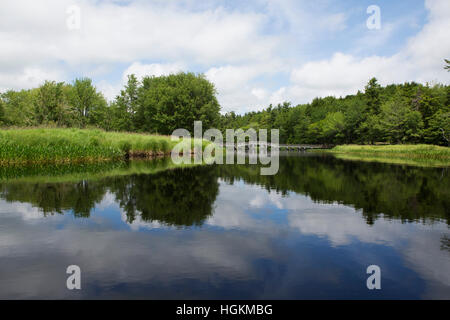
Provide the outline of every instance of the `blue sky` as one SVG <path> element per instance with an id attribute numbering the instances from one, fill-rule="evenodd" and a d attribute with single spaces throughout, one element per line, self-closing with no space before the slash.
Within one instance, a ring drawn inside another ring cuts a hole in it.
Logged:
<path id="1" fill-rule="evenodd" d="M 168 74 L 180 71 L 191 71 L 205 74 L 216 86 L 223 112 L 234 110 L 240 113 L 261 109 L 269 104 L 290 101 L 294 104 L 308 102 L 317 96 L 350 94 L 362 89 L 370 77 L 377 76 L 382 84 L 409 81 L 449 83 L 449 74 L 443 70 L 443 58 L 450 58 L 450 41 L 447 33 L 450 28 L 450 0 L 351 0 L 341 1 L 321 0 L 313 1 L 299 0 L 205 1 L 183 0 L 179 1 L 47 0 L 3 0 L 0 5 L 0 90 L 35 87 L 45 80 L 71 81 L 77 77 L 90 77 L 107 98 L 112 99 L 120 90 L 128 74 L 134 73 L 139 76 Z M 365 25 L 368 18 L 367 7 L 377 4 L 381 14 L 381 29 L 371 30 Z"/>

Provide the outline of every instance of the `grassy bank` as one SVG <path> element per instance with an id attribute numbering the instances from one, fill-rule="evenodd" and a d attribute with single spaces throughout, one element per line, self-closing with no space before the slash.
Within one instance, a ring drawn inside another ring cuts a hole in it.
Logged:
<path id="1" fill-rule="evenodd" d="M 351 160 L 361 160 L 385 162 L 403 164 L 445 166 L 450 166 L 450 148 L 431 145 L 395 145 L 377 146 L 355 145 L 344 145 L 342 146 L 337 146 L 332 149 L 327 151 L 337 155 L 338 157 Z"/>
<path id="2" fill-rule="evenodd" d="M 0 130 L 0 165 L 47 163 L 66 163 L 89 162 L 122 159 L 131 156 L 149 157 L 159 155 L 169 154 L 172 149 L 178 142 L 173 140 L 168 136 L 151 135 L 131 133 L 107 132 L 96 129 L 61 129 L 37 128 L 35 129 L 18 129 Z"/>

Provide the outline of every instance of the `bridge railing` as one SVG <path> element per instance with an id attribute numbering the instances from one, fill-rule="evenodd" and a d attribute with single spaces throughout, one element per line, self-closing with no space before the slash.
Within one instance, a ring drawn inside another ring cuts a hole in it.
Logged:
<path id="1" fill-rule="evenodd" d="M 244 147 L 248 148 L 253 147 L 259 146 L 262 147 L 267 147 L 279 149 L 328 149 L 334 147 L 331 145 L 325 145 L 303 144 L 275 144 L 263 142 L 246 142 L 244 143 L 238 143 L 234 144 L 232 143 L 228 143 L 224 144 L 224 147 L 231 147 L 235 148 Z"/>

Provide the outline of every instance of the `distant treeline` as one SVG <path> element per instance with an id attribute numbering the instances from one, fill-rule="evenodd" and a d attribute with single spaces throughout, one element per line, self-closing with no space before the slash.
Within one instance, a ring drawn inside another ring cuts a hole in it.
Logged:
<path id="1" fill-rule="evenodd" d="M 364 144 L 380 142 L 391 143 L 424 143 L 442 145 L 449 145 L 450 133 L 450 86 L 438 84 L 432 86 L 415 83 L 394 84 L 382 87 L 375 78 L 371 79 L 366 86 L 364 91 L 341 98 L 329 97 L 314 99 L 311 103 L 294 106 L 287 102 L 275 106 L 271 105 L 263 111 L 241 115 L 231 112 L 221 115 L 214 85 L 203 76 L 191 73 L 180 73 L 175 75 L 156 77 L 144 77 L 141 82 L 133 75 L 129 76 L 128 81 L 121 93 L 112 101 L 108 103 L 102 94 L 92 85 L 92 80 L 85 78 L 76 80 L 71 84 L 51 82 L 47 81 L 38 88 L 18 91 L 11 90 L 0 94 L 0 125 L 17 127 L 36 126 L 83 127 L 89 126 L 114 131 L 128 131 L 167 134 L 171 134 L 176 128 L 185 128 L 192 132 L 194 120 L 202 120 L 203 128 L 236 129 L 280 129 L 280 143 L 323 143 L 332 144 L 357 143 Z"/>
<path id="2" fill-rule="evenodd" d="M 288 103 L 271 106 L 260 112 L 251 112 L 244 115 L 238 115 L 233 112 L 227 114 L 221 118 L 223 128 L 267 128 L 280 129 L 280 143 L 290 143 L 294 144 L 311 143 L 345 144 L 354 143 L 363 144 L 379 142 L 394 143 L 424 143 L 442 145 L 448 145 L 450 137 L 450 86 L 437 84 L 433 86 L 420 84 L 412 82 L 398 85 L 394 84 L 383 87 L 378 84 L 377 79 L 373 78 L 368 83 L 363 92 L 341 98 L 330 97 L 314 99 L 311 103 L 299 105 L 293 107 Z"/>

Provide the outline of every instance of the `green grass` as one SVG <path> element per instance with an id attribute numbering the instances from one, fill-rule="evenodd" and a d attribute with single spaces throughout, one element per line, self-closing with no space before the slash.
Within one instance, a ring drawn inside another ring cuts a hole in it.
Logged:
<path id="1" fill-rule="evenodd" d="M 342 145 L 326 151 L 336 154 L 340 158 L 352 160 L 360 160 L 384 162 L 403 164 L 407 164 L 425 166 L 450 166 L 450 148 L 432 145 L 388 145 L 378 146 L 356 145 Z"/>
<path id="2" fill-rule="evenodd" d="M 123 159 L 128 156 L 151 156 L 169 154 L 172 149 L 178 142 L 172 141 L 170 136 L 151 135 L 132 133 L 106 132 L 98 129 L 64 129 L 42 128 L 34 128 L 32 129 L 18 129 L 0 130 L 0 165 L 25 164 L 48 163 L 75 163 Z M 203 148 L 208 142 L 202 141 Z"/>

